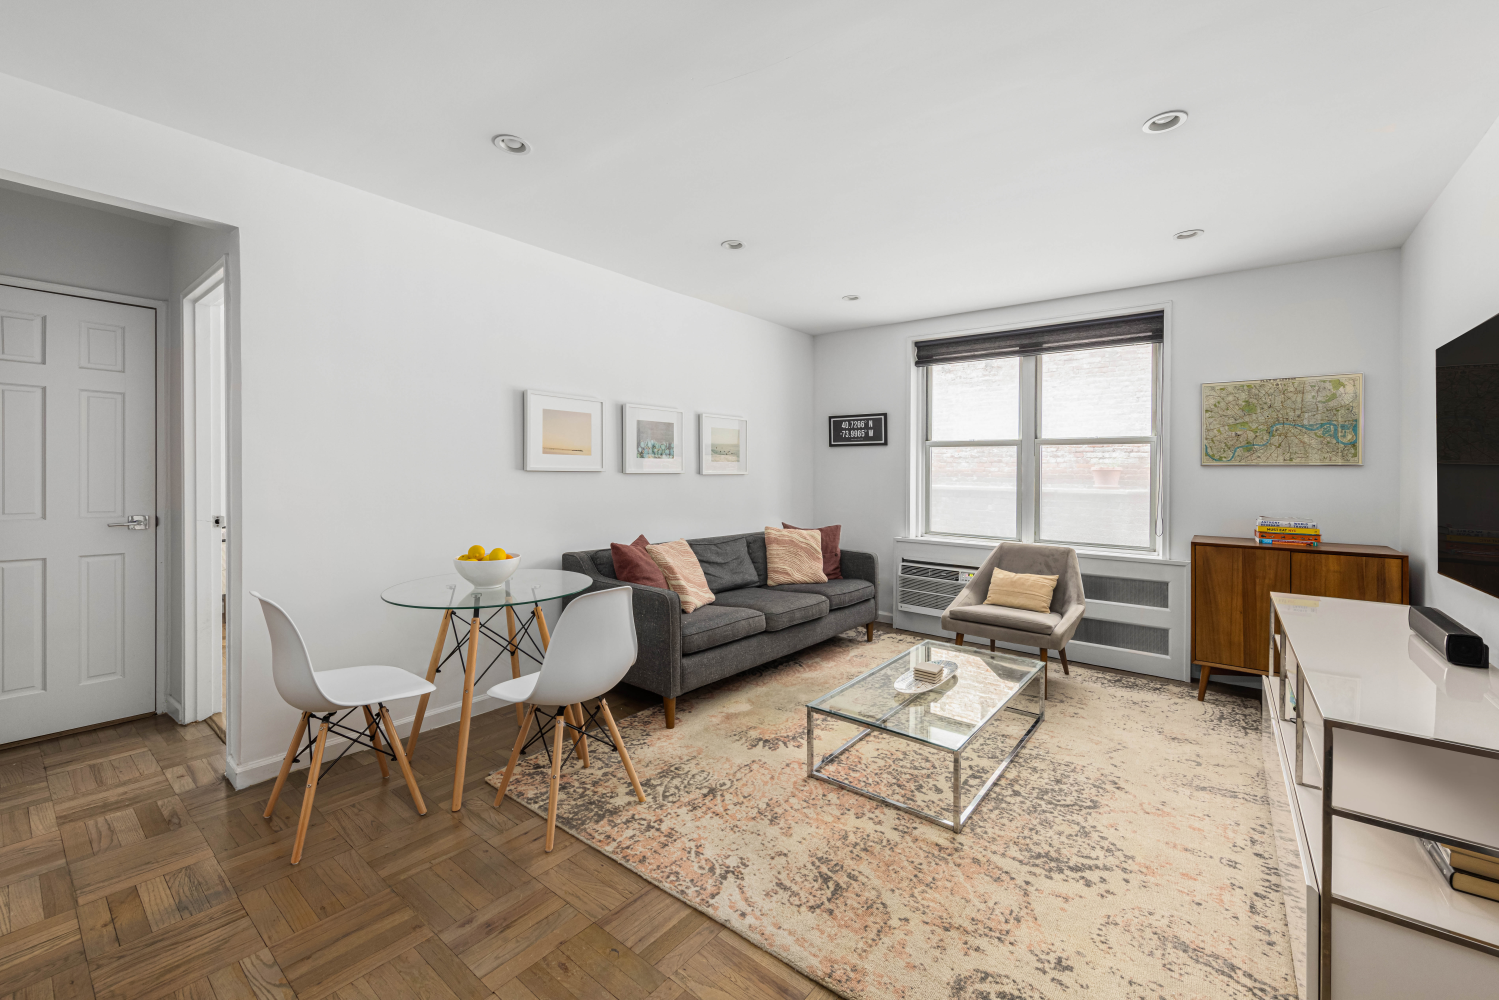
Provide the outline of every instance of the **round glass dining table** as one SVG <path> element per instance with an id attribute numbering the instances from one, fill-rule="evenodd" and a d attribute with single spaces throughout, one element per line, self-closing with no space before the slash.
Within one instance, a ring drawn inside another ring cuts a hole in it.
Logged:
<path id="1" fill-rule="evenodd" d="M 431 683 L 449 659 L 464 655 L 465 672 L 452 803 L 453 812 L 461 810 L 474 691 L 479 681 L 501 657 L 510 656 L 512 678 L 520 676 L 520 656 L 525 656 L 540 665 L 551 637 L 541 604 L 587 592 L 593 581 L 585 574 L 553 569 L 518 569 L 503 586 L 477 589 L 456 573 L 423 578 L 392 586 L 380 594 L 382 601 L 399 607 L 443 611 L 426 678 Z M 413 758 L 430 695 L 421 696 L 406 750 L 408 760 Z M 480 636 L 489 638 L 501 649 L 480 672 L 477 661 Z M 507 630 L 502 634 L 488 625 L 502 611 L 506 614 Z M 454 615 L 469 619 L 469 626 L 465 634 Z M 517 607 L 521 608 L 525 618 L 517 630 Z M 522 706 L 516 705 L 517 715 L 521 720 Z"/>

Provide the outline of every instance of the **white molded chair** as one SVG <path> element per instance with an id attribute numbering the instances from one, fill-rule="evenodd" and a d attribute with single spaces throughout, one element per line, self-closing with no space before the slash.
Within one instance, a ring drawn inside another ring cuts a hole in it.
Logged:
<path id="1" fill-rule="evenodd" d="M 271 638 L 273 679 L 278 692 L 287 703 L 302 713 L 263 816 L 270 819 L 292 765 L 304 749 L 311 749 L 311 762 L 290 863 L 300 862 L 329 730 L 348 738 L 351 746 L 366 746 L 375 751 L 383 777 L 389 777 L 386 755 L 397 761 L 420 816 L 427 811 L 385 702 L 431 693 L 436 687 L 421 677 L 395 666 L 373 665 L 314 671 L 300 632 L 282 607 L 256 592 L 250 592 L 261 604 Z M 356 708 L 363 709 L 365 728 L 352 729 L 339 725 Z M 318 734 L 305 748 L 300 746 L 312 716 L 321 719 Z M 391 749 L 387 752 L 381 745 L 381 721 Z M 371 706 L 378 707 L 379 722 L 371 711 Z"/>
<path id="2" fill-rule="evenodd" d="M 627 586 L 579 595 L 567 606 L 554 628 L 540 671 L 494 685 L 486 693 L 492 698 L 527 706 L 518 738 L 506 767 L 494 803 L 498 808 L 528 737 L 533 718 L 541 717 L 538 737 L 545 747 L 546 725 L 554 728 L 545 851 L 553 850 L 564 733 L 572 729 L 574 747 L 584 767 L 589 766 L 587 739 L 594 739 L 617 751 L 639 802 L 646 800 L 618 729 L 603 696 L 622 680 L 637 656 L 637 640 L 632 606 L 633 590 Z M 609 739 L 587 729 L 590 719 L 597 727 L 600 714 L 608 730 Z M 589 711 L 583 703 L 598 697 L 597 711 Z M 559 706 L 550 714 L 538 706 Z"/>

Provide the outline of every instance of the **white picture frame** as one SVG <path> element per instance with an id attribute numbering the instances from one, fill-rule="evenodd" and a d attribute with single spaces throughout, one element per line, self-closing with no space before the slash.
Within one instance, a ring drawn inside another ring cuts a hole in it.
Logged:
<path id="1" fill-rule="evenodd" d="M 699 436 L 700 475 L 741 475 L 747 473 L 748 461 L 748 422 L 746 418 L 728 415 L 700 413 L 699 418 Z"/>
<path id="2" fill-rule="evenodd" d="M 602 472 L 604 468 L 603 447 L 603 402 L 599 398 L 533 390 L 524 390 L 524 467 L 526 471 L 561 471 Z"/>
<path id="3" fill-rule="evenodd" d="M 684 467 L 683 459 L 688 447 L 684 435 L 684 414 L 681 409 L 628 403 L 622 405 L 622 422 L 621 443 L 622 471 L 627 474 L 681 474 Z"/>

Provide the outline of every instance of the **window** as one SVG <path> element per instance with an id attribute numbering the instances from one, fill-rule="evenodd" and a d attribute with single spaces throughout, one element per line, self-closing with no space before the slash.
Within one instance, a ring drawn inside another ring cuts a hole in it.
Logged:
<path id="1" fill-rule="evenodd" d="M 997 339 L 1017 334 L 994 334 L 976 350 L 962 349 L 968 338 L 918 344 L 918 365 L 925 368 L 926 427 L 923 468 L 924 534 L 1036 541 L 1148 551 L 1156 550 L 1158 504 L 1160 336 L 1158 323 L 1148 339 L 1139 333 L 1102 339 L 1117 346 L 1076 347 L 1044 338 L 1028 345 L 1024 354 L 945 362 L 943 358 L 995 352 Z"/>

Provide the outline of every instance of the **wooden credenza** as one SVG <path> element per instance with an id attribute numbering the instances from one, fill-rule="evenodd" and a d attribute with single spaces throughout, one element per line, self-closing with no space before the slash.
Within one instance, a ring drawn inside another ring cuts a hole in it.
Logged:
<path id="1" fill-rule="evenodd" d="M 1270 592 L 1404 604 L 1409 603 L 1409 556 L 1386 546 L 1326 543 L 1314 548 L 1266 546 L 1251 538 L 1194 535 L 1191 545 L 1191 662 L 1201 668 L 1198 698 L 1203 699 L 1210 674 L 1215 669 L 1262 675 L 1270 674 Z"/>

